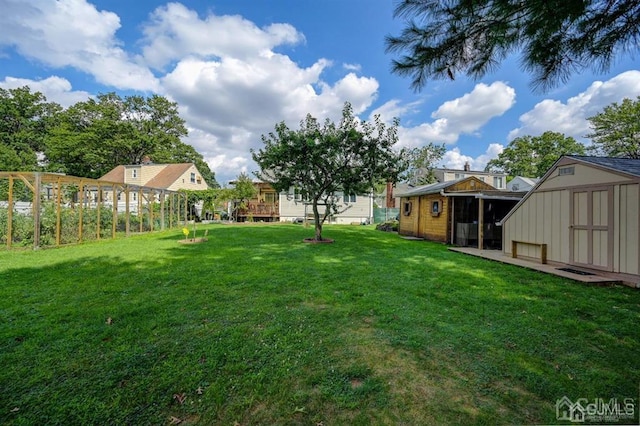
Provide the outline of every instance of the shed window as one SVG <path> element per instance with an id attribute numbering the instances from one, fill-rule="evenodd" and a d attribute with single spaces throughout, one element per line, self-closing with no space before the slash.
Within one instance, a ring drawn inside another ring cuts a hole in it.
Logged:
<path id="1" fill-rule="evenodd" d="M 559 176 L 566 175 L 574 175 L 575 171 L 574 165 L 569 167 L 563 167 L 559 168 L 558 173 Z"/>
<path id="2" fill-rule="evenodd" d="M 431 211 L 432 216 L 436 216 L 440 214 L 441 210 L 440 205 L 440 201 L 438 200 L 432 202 L 432 206 Z"/>
<path id="3" fill-rule="evenodd" d="M 132 169 L 131 173 L 131 177 L 135 179 L 136 177 L 137 179 L 137 169 Z"/>
<path id="4" fill-rule="evenodd" d="M 409 216 L 411 214 L 412 204 L 410 201 L 408 201 L 403 204 L 403 213 L 405 216 Z"/>

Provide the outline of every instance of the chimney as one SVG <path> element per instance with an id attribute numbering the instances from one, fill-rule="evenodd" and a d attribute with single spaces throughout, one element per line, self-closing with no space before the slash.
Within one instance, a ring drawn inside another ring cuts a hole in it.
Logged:
<path id="1" fill-rule="evenodd" d="M 386 187 L 386 207 L 389 208 L 395 208 L 395 199 L 393 195 L 393 183 L 391 182 L 387 182 Z"/>
<path id="2" fill-rule="evenodd" d="M 469 161 L 465 162 L 464 167 L 464 171 L 466 172 L 470 171 L 470 166 L 468 162 Z"/>

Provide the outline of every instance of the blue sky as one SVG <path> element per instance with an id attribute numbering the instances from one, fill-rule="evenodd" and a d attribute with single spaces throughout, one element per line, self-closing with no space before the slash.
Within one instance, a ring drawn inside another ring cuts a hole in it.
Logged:
<path id="1" fill-rule="evenodd" d="M 276 123 L 285 120 L 293 129 L 308 112 L 320 119 L 338 119 L 345 100 L 351 102 L 360 118 L 367 120 L 379 113 L 385 121 L 398 116 L 401 121 L 399 146 L 420 146 L 430 142 L 446 144 L 447 153 L 439 165 L 459 169 L 467 160 L 474 169 L 481 169 L 516 136 L 538 135 L 547 130 L 557 131 L 585 142 L 584 135 L 589 132 L 587 119 L 613 102 L 640 96 L 639 55 L 620 57 L 608 72 L 595 74 L 589 71 L 573 76 L 569 82 L 541 95 L 532 93 L 529 76 L 521 70 L 517 54 L 505 61 L 495 72 L 476 82 L 460 75 L 455 81 L 432 81 L 418 94 L 410 88 L 410 80 L 390 73 L 392 56 L 384 51 L 384 36 L 399 34 L 404 22 L 392 17 L 394 2 L 373 0 L 236 0 L 210 1 L 192 0 L 180 2 L 113 0 L 0 0 L 0 87 L 11 88 L 27 85 L 45 94 L 49 100 L 67 106 L 99 93 L 116 92 L 123 95 L 157 93 L 176 101 L 191 133 L 186 140 L 204 156 L 222 184 L 242 173 L 256 170 L 248 150 L 261 147 L 261 135 L 272 131 Z"/>

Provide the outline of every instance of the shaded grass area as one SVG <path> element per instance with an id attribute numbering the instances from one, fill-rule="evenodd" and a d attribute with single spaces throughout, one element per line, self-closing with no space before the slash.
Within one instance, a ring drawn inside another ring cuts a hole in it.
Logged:
<path id="1" fill-rule="evenodd" d="M 179 231 L 35 252 L 0 252 L 0 422 L 10 424 L 352 424 L 492 424 L 557 423 L 555 402 L 560 398 L 635 398 L 637 415 L 640 374 L 640 291 L 624 287 L 600 288 L 455 253 L 438 244 L 405 240 L 367 227 L 326 227 L 326 236 L 337 241 L 329 246 L 300 243 L 311 231 L 295 225 L 236 226 L 210 225 L 207 243 L 182 245 Z"/>

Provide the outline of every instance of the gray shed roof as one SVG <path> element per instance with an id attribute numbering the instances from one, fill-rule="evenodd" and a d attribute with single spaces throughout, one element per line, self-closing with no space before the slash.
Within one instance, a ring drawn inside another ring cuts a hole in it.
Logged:
<path id="1" fill-rule="evenodd" d="M 640 159 L 604 157 L 581 156 L 570 155 L 570 157 L 580 161 L 591 163 L 602 167 L 640 177 Z"/>
<path id="2" fill-rule="evenodd" d="M 422 195 L 426 195 L 436 193 L 466 179 L 466 177 L 454 180 L 436 183 L 421 186 L 412 188 L 408 188 L 408 190 L 401 193 L 396 194 L 397 197 L 406 197 Z"/>

